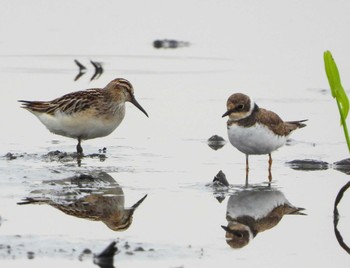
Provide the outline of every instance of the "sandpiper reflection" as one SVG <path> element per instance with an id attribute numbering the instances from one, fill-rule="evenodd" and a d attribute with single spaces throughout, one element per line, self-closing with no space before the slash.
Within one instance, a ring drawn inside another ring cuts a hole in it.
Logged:
<path id="1" fill-rule="evenodd" d="M 83 174 L 75 176 L 62 180 L 46 181 L 50 187 L 48 190 L 47 188 L 31 192 L 32 197 L 27 197 L 17 204 L 19 205 L 30 204 L 47 204 L 69 215 L 95 221 L 101 221 L 113 231 L 123 231 L 129 228 L 132 222 L 134 212 L 144 200 L 148 196 L 146 195 L 129 208 L 125 208 L 125 198 L 123 190 L 109 174 L 100 171 L 87 174 Z"/>
<path id="2" fill-rule="evenodd" d="M 245 246 L 260 232 L 271 229 L 278 224 L 284 215 L 306 215 L 301 212 L 304 208 L 295 207 L 289 202 L 281 191 L 270 187 L 259 187 L 241 190 L 230 196 L 227 206 L 226 218 L 228 222 L 227 226 L 221 226 L 226 232 L 226 241 L 229 246 L 233 248 L 241 248 Z"/>

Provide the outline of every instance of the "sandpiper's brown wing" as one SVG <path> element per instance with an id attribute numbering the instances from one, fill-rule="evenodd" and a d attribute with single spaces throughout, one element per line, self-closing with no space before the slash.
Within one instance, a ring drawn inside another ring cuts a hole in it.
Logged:
<path id="1" fill-rule="evenodd" d="M 22 107 L 33 112 L 53 114 L 57 111 L 68 114 L 70 114 L 88 109 L 92 104 L 102 98 L 103 94 L 102 89 L 97 88 L 95 89 L 91 89 L 69 93 L 61 97 L 55 99 L 51 101 L 34 101 L 18 100 L 22 103 Z"/>
<path id="2" fill-rule="evenodd" d="M 17 203 L 18 205 L 35 204 L 46 204 L 51 206 L 69 215 L 81 218 L 83 218 L 96 221 L 101 220 L 102 216 L 101 212 L 95 209 L 95 206 L 92 205 L 88 203 L 83 200 L 78 200 L 72 203 L 58 203 L 50 199 L 46 198 L 34 198 L 28 197 Z"/>
<path id="3" fill-rule="evenodd" d="M 275 113 L 271 111 L 261 108 L 260 108 L 256 116 L 257 121 L 261 122 L 267 126 L 274 132 L 278 135 L 285 136 L 289 135 L 294 129 L 305 127 L 303 126 L 307 126 L 301 122 L 304 122 L 308 120 L 293 121 L 285 122 Z"/>
<path id="4" fill-rule="evenodd" d="M 63 212 L 68 215 L 74 216 L 75 217 L 87 219 L 95 221 L 100 221 L 102 217 L 103 219 L 103 213 L 102 215 L 101 211 L 95 209 L 95 207 L 90 204 L 77 200 L 76 202 L 68 204 L 60 204 L 52 202 L 50 205 Z"/>

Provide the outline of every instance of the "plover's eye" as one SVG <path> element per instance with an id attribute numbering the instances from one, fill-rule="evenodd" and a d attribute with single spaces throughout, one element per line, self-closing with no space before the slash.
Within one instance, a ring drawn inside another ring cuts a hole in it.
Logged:
<path id="1" fill-rule="evenodd" d="M 241 232 L 237 231 L 236 231 L 232 234 L 235 234 L 233 235 L 239 238 L 242 238 L 243 236 L 243 234 Z"/>
<path id="2" fill-rule="evenodd" d="M 243 104 L 239 104 L 236 108 L 238 110 L 243 110 L 244 106 Z"/>

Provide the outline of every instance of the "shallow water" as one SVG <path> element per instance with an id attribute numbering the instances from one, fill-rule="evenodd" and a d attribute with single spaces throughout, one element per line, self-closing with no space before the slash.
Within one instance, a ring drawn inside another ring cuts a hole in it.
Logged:
<path id="1" fill-rule="evenodd" d="M 140 3 L 137 11 L 132 7 L 133 24 L 127 19 L 132 5 L 127 3 L 102 4 L 95 10 L 95 0 L 83 5 L 68 3 L 51 5 L 34 1 L 30 7 L 14 2 L 5 6 L 8 13 L 0 11 L 1 18 L 12 27 L 3 31 L 4 40 L 1 44 L 0 78 L 3 95 L 1 102 L 0 193 L 0 262 L 2 267 L 36 267 L 40 266 L 95 267 L 92 254 L 81 255 L 84 249 L 99 253 L 114 240 L 120 252 L 114 258 L 114 267 L 138 267 L 148 265 L 155 267 L 183 267 L 225 265 L 238 265 L 242 267 L 309 267 L 350 266 L 349 255 L 337 242 L 333 222 L 333 206 L 338 192 L 349 180 L 348 175 L 334 169 L 332 163 L 349 157 L 339 122 L 337 107 L 329 92 L 323 65 L 322 52 L 331 49 L 339 66 L 345 88 L 350 82 L 346 75 L 350 70 L 347 32 L 349 4 L 345 2 L 311 1 L 307 3 L 251 2 L 207 1 L 195 16 L 192 12 L 195 2 L 174 2 L 166 6 L 160 1 L 151 1 L 147 5 Z M 227 244 L 222 226 L 227 224 L 226 213 L 230 196 L 245 190 L 245 157 L 228 143 L 218 150 L 211 149 L 206 141 L 215 133 L 227 140 L 226 119 L 222 118 L 227 97 L 238 90 L 252 96 L 259 105 L 277 112 L 285 120 L 309 119 L 306 127 L 294 133 L 289 144 L 273 154 L 272 185 L 267 182 L 267 156 L 250 156 L 249 190 L 261 189 L 280 192 L 294 206 L 304 208 L 305 215 L 286 215 L 272 228 L 259 233 L 242 249 L 233 249 Z M 93 87 L 102 87 L 115 77 L 124 77 L 132 82 L 138 100 L 149 114 L 148 119 L 131 104 L 127 104 L 127 115 L 118 129 L 107 137 L 83 142 L 85 156 L 79 165 L 74 155 L 76 141 L 49 133 L 34 116 L 19 107 L 18 99 L 48 100 L 72 91 Z M 103 172 L 112 178 L 122 190 L 127 209 L 147 194 L 146 198 L 134 212 L 132 224 L 123 232 L 113 231 L 102 222 L 71 216 L 48 204 L 16 205 L 27 197 L 48 197 L 61 202 L 68 190 L 77 198 L 93 193 L 104 193 L 115 185 L 86 185 L 76 188 L 66 180 L 80 174 Z M 340 219 L 337 227 L 345 242 L 350 244 L 349 193 L 345 192 L 339 207 Z M 155 50 L 151 45 L 154 39 L 174 37 L 192 44 L 187 48 Z M 330 163 L 327 169 L 305 170 L 293 169 L 287 161 L 309 159 Z M 213 188 L 211 182 L 220 170 L 224 172 L 231 187 Z M 98 79 L 90 81 L 94 71 L 89 59 L 102 62 L 105 71 Z M 89 69 L 75 82 L 78 71 L 73 59 L 77 59 Z M 68 154 L 63 158 L 47 155 L 57 150 Z M 40 15 L 45 24 L 38 24 L 34 18 Z M 153 7 L 157 7 L 156 17 L 148 13 Z M 324 19 L 328 11 L 338 17 Z M 27 22 L 20 25 L 11 14 Z M 97 16 L 107 16 L 105 20 L 90 20 Z M 79 13 L 79 25 L 71 24 Z M 122 6 L 126 12 L 112 12 Z M 11 33 L 16 31 L 24 34 L 12 37 Z M 136 251 L 141 246 L 145 251 Z"/>

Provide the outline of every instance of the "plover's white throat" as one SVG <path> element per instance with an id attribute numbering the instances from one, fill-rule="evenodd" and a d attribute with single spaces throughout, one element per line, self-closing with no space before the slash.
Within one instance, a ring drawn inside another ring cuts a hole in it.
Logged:
<path id="1" fill-rule="evenodd" d="M 113 80 L 103 88 L 96 88 L 70 93 L 51 101 L 30 101 L 20 100 L 23 105 L 22 107 L 33 113 L 52 133 L 73 138 L 78 139 L 77 152 L 82 155 L 83 150 L 81 146 L 81 141 L 84 140 L 107 136 L 115 130 L 122 121 L 125 115 L 125 102 L 131 102 L 147 116 L 146 112 L 136 100 L 134 94 L 134 90 L 130 82 L 122 78 L 118 78 Z"/>
<path id="2" fill-rule="evenodd" d="M 223 115 L 223 117 L 228 116 L 227 126 L 229 139 L 232 145 L 246 155 L 246 178 L 248 178 L 249 166 L 248 159 L 249 155 L 254 155 L 269 154 L 269 180 L 272 180 L 271 170 L 272 160 L 271 153 L 284 145 L 289 136 L 294 130 L 306 126 L 303 122 L 307 120 L 285 122 L 275 113 L 259 107 L 251 98 L 241 93 L 235 93 L 228 98 L 227 103 L 227 110 Z"/>

